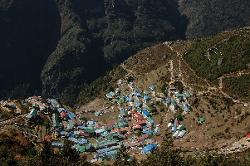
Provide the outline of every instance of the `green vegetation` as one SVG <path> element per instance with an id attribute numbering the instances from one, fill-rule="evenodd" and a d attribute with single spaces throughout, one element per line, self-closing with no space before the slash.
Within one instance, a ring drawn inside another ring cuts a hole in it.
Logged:
<path id="1" fill-rule="evenodd" d="M 228 78 L 224 80 L 224 82 L 226 89 L 227 93 L 236 98 L 246 99 L 244 100 L 249 101 L 250 99 L 250 75 L 244 75 L 244 76 L 233 78 Z"/>
<path id="2" fill-rule="evenodd" d="M 237 1 L 233 0 L 208 0 L 210 1 L 204 0 L 179 0 L 180 10 L 188 19 L 189 21 L 186 33 L 187 38 L 193 38 L 206 36 L 215 34 L 224 30 L 229 29 L 245 26 L 250 24 L 249 15 L 249 7 L 250 1 L 246 0 L 241 0 Z"/>
<path id="3" fill-rule="evenodd" d="M 185 60 L 199 76 L 210 81 L 213 85 L 219 86 L 219 82 L 218 78 L 226 75 L 231 74 L 230 77 L 225 77 L 223 80 L 223 90 L 233 97 L 238 99 L 249 100 L 249 87 L 250 83 L 249 79 L 249 75 L 238 77 L 236 73 L 240 71 L 249 71 L 250 56 L 250 35 L 249 30 L 245 28 L 241 30 L 222 33 L 215 36 L 204 39 L 194 41 L 191 47 L 187 53 L 184 57 Z"/>
<path id="4" fill-rule="evenodd" d="M 214 37 L 194 42 L 191 48 L 188 52 L 184 58 L 197 73 L 201 76 L 211 81 L 215 80 L 222 75 L 232 73 L 230 72 L 235 72 L 240 70 L 247 69 L 247 65 L 250 61 L 250 37 L 249 33 L 245 32 L 240 32 L 240 34 L 232 35 L 228 33 L 224 34 L 220 34 Z"/>

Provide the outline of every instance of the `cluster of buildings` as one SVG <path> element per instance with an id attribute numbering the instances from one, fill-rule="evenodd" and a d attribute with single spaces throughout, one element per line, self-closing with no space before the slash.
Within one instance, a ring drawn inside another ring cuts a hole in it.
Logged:
<path id="1" fill-rule="evenodd" d="M 117 88 L 107 93 L 106 97 L 116 110 L 116 121 L 106 124 L 102 122 L 84 117 L 84 113 L 80 114 L 75 113 L 66 108 L 55 99 L 44 99 L 38 96 L 31 97 L 25 100 L 31 105 L 30 113 L 26 115 L 28 126 L 33 128 L 32 135 L 36 135 L 36 142 L 41 142 L 45 141 L 50 142 L 53 147 L 58 148 L 62 148 L 67 140 L 71 142 L 74 149 L 80 153 L 88 155 L 92 162 L 97 162 L 106 159 L 115 159 L 122 147 L 126 148 L 131 156 L 141 155 L 150 153 L 156 149 L 160 142 L 160 131 L 161 125 L 156 122 L 154 115 L 159 111 L 156 105 L 160 103 L 166 106 L 171 111 L 176 111 L 180 109 L 187 113 L 189 112 L 190 108 L 188 101 L 190 94 L 186 92 L 180 93 L 175 87 L 170 87 L 166 89 L 168 95 L 156 92 L 156 88 L 153 84 L 143 91 L 137 87 L 133 81 L 118 80 L 118 88 Z M 186 128 L 180 124 L 179 120 L 177 119 L 171 121 L 168 126 L 173 134 L 173 137 L 179 138 L 184 136 L 186 132 Z M 97 111 L 92 114 L 97 117 L 101 116 L 104 114 L 109 114 L 109 111 Z"/>

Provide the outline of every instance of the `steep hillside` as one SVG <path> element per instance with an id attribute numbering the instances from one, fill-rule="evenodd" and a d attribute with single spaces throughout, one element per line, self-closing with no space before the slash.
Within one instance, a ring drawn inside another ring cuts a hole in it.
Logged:
<path id="1" fill-rule="evenodd" d="M 184 24 L 185 19 L 180 16 L 177 5 L 173 0 L 161 1 L 143 0 L 145 1 L 128 1 L 122 0 L 116 1 L 112 0 L 98 1 L 99 0 L 83 1 L 56 0 L 56 2 L 61 16 L 62 24 L 61 38 L 55 51 L 49 56 L 42 72 L 43 95 L 48 96 L 53 96 L 58 97 L 68 103 L 73 103 L 76 95 L 82 85 L 88 84 L 113 66 L 121 62 L 137 51 L 160 41 L 168 40 L 172 40 L 184 38 Z"/>
<path id="2" fill-rule="evenodd" d="M 138 51 L 147 47 L 163 41 L 189 38 L 193 38 L 215 34 L 223 30 L 248 25 L 249 23 L 249 0 L 233 1 L 225 1 L 219 0 L 209 1 L 156 0 L 68 0 L 0 0 L 0 35 L 1 68 L 0 75 L 1 81 L 0 85 L 1 98 L 28 96 L 34 94 L 41 94 L 47 97 L 54 97 L 59 98 L 68 103 L 74 104 L 75 99 L 82 86 L 91 86 L 90 83 Z"/>
<path id="3" fill-rule="evenodd" d="M 109 69 L 114 65 L 119 63 L 140 49 L 160 41 L 184 38 L 184 29 L 182 24 L 184 20 L 179 13 L 177 3 L 173 0 L 155 2 L 151 0 L 137 1 L 133 1 L 121 0 L 117 1 L 111 0 L 89 0 L 85 1 L 73 0 L 37 0 L 33 1 L 29 0 L 0 0 L 0 34 L 1 70 L 0 74 L 1 80 L 0 92 L 2 98 L 9 97 L 27 96 L 42 91 L 43 95 L 58 97 L 70 103 L 77 93 L 79 86 L 92 81 L 97 78 L 105 71 Z"/>
<path id="4" fill-rule="evenodd" d="M 77 90 L 80 84 L 90 81 L 97 77 L 101 73 L 103 69 L 103 61 L 102 54 L 100 49 L 97 44 L 95 49 L 95 41 L 89 31 L 88 32 L 87 21 L 84 19 L 85 15 L 84 16 L 85 9 L 84 2 L 78 1 L 58 0 L 56 2 L 61 18 L 61 37 L 55 50 L 48 58 L 43 68 L 41 77 L 42 81 L 42 89 L 43 95 L 48 96 L 60 97 L 63 100 L 70 103 L 74 98 L 74 94 L 77 94 Z"/>
<path id="5" fill-rule="evenodd" d="M 186 34 L 187 38 L 194 38 L 212 35 L 225 30 L 245 26 L 250 24 L 250 2 L 247 0 L 209 0 L 211 1 L 203 0 L 177 0 L 179 3 L 181 13 L 185 15 L 189 21 L 187 28 Z"/>

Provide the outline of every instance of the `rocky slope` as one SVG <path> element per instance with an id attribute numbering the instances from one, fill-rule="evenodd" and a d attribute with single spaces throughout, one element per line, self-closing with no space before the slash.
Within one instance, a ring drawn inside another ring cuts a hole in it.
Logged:
<path id="1" fill-rule="evenodd" d="M 1 56 L 0 71 L 1 85 L 0 87 L 1 97 L 10 97 L 27 96 L 36 93 L 41 93 L 45 96 L 51 96 L 59 98 L 72 104 L 82 86 L 86 86 L 105 72 L 126 59 L 141 49 L 162 41 L 199 37 L 213 34 L 228 28 L 232 28 L 249 24 L 249 2 L 246 0 L 239 2 L 233 0 L 225 2 L 217 0 L 211 2 L 172 0 L 105 0 L 101 1 L 97 0 L 88 0 L 84 1 L 78 0 L 37 0 L 33 1 L 29 0 L 0 0 L 0 32 L 1 36 L 0 43 Z"/>

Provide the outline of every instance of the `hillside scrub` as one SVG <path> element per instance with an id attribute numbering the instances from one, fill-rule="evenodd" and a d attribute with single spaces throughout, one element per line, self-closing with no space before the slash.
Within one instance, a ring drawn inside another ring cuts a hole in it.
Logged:
<path id="1" fill-rule="evenodd" d="M 250 51 L 250 33 L 241 33 L 233 35 L 227 33 L 225 34 L 220 34 L 214 37 L 211 37 L 203 40 L 199 40 L 194 42 L 191 48 L 184 57 L 184 58 L 195 71 L 202 77 L 211 81 L 214 81 L 222 75 L 227 74 L 241 70 L 247 69 L 247 65 L 250 61 L 250 55 L 249 57 Z"/>
<path id="2" fill-rule="evenodd" d="M 228 78 L 224 80 L 225 84 L 226 90 L 228 93 L 236 98 L 242 98 L 247 101 L 249 101 L 250 99 L 250 75 L 244 75 L 244 76 L 233 78 Z"/>

